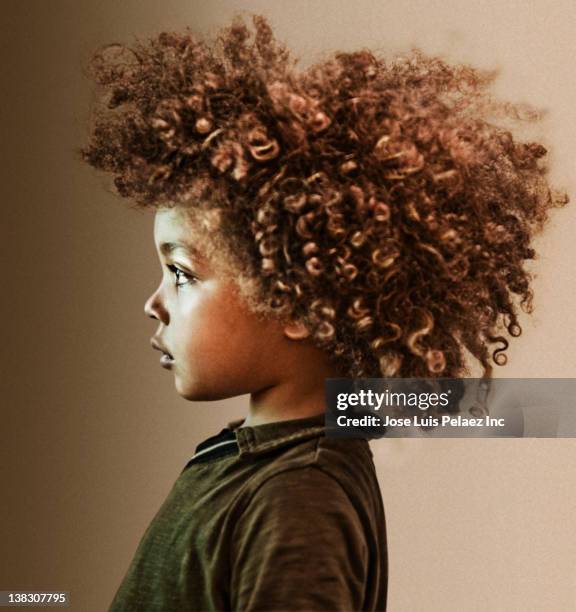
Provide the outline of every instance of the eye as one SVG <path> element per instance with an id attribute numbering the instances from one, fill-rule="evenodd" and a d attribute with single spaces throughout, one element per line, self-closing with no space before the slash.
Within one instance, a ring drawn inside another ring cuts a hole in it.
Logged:
<path id="1" fill-rule="evenodd" d="M 175 277 L 176 282 L 175 285 L 176 287 L 180 287 L 189 283 L 196 282 L 197 278 L 190 274 L 185 272 L 179 268 L 173 265 L 167 265 L 167 268 L 172 272 Z M 179 281 L 184 280 L 184 283 Z"/>

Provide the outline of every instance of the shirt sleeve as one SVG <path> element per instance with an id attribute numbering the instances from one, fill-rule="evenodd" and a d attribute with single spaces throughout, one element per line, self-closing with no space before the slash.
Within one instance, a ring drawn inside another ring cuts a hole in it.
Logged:
<path id="1" fill-rule="evenodd" d="M 266 480 L 252 497 L 235 528 L 232 549 L 231 601 L 232 609 L 240 611 L 271 610 L 310 611 L 324 610 L 350 612 L 361 610 L 368 571 L 368 551 L 363 528 L 356 511 L 342 487 L 332 476 L 315 467 L 308 466 L 281 472 Z"/>

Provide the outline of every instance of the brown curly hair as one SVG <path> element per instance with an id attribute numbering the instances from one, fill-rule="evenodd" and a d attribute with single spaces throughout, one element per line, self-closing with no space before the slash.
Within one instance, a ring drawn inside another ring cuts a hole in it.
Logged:
<path id="1" fill-rule="evenodd" d="M 141 207 L 186 206 L 192 214 L 213 214 L 211 241 L 232 256 L 248 301 L 255 310 L 306 323 L 316 344 L 326 350 L 349 377 L 457 377 L 468 372 L 466 350 L 482 365 L 484 378 L 492 375 L 491 359 L 500 366 L 506 362 L 507 337 L 520 335 L 516 299 L 527 313 L 532 311 L 531 277 L 523 263 L 536 257 L 530 241 L 546 222 L 549 208 L 567 203 L 567 194 L 550 189 L 543 160 L 548 150 L 538 142 L 518 142 L 502 121 L 532 122 L 541 116 L 535 108 L 495 100 L 487 91 L 498 72 L 451 64 L 416 49 L 387 61 L 368 50 L 335 53 L 305 70 L 298 70 L 285 47 L 276 41 L 265 17 L 253 16 L 253 31 L 238 17 L 209 42 L 189 31 L 162 34 L 132 46 L 108 45 L 95 53 L 89 67 L 106 94 L 94 111 L 90 140 L 79 153 L 93 167 L 113 173 L 116 191 Z"/>

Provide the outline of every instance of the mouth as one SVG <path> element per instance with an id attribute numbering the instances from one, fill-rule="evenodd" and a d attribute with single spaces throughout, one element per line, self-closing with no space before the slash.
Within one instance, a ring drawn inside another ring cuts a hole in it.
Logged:
<path id="1" fill-rule="evenodd" d="M 162 367 L 170 370 L 174 361 L 173 357 L 169 354 L 164 352 L 160 358 L 160 363 Z"/>
<path id="2" fill-rule="evenodd" d="M 157 339 L 151 338 L 150 342 L 152 346 L 155 350 L 159 350 L 162 354 L 160 358 L 160 364 L 165 368 L 170 369 L 174 363 L 174 359 L 172 355 L 159 343 Z"/>

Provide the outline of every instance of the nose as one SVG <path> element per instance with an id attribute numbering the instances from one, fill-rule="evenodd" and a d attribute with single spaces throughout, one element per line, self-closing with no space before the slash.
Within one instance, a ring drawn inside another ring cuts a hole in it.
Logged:
<path id="1" fill-rule="evenodd" d="M 164 306 L 160 297 L 160 287 L 145 301 L 144 310 L 145 314 L 149 317 L 160 321 L 166 325 L 168 325 L 169 321 L 168 313 Z"/>

